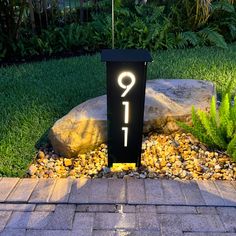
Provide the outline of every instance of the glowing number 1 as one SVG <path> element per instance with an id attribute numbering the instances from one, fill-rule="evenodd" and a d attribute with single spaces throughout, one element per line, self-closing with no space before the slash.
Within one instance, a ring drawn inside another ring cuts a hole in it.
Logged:
<path id="1" fill-rule="evenodd" d="M 126 124 L 128 124 L 129 120 L 129 102 L 125 101 L 121 103 L 123 104 L 122 105 L 126 106 L 125 107 L 124 122 Z"/>
<path id="2" fill-rule="evenodd" d="M 128 127 L 122 127 L 122 129 L 124 132 L 124 147 L 127 147 L 128 139 Z"/>
<path id="3" fill-rule="evenodd" d="M 122 93 L 121 97 L 125 97 L 126 95 L 134 85 L 136 81 L 136 79 L 133 73 L 129 72 L 123 72 L 119 75 L 118 79 L 118 83 L 121 88 L 125 89 L 126 90 Z M 123 79 L 127 77 L 131 79 L 131 80 L 130 84 L 126 85 L 123 83 Z"/>

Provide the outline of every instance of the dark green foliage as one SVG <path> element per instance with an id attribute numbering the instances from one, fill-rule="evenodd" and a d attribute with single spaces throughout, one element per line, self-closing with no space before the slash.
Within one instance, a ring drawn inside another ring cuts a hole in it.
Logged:
<path id="1" fill-rule="evenodd" d="M 187 131 L 191 133 L 201 141 L 208 145 L 209 147 L 218 149 L 226 151 L 236 162 L 236 101 L 236 97 L 234 97 L 234 105 L 231 104 L 231 97 L 227 94 L 225 94 L 218 110 L 216 108 L 216 100 L 213 96 L 211 103 L 210 112 L 208 113 L 200 110 L 196 111 L 193 106 L 192 113 L 192 120 L 193 126 L 189 126 L 181 122 L 178 122 L 178 125 Z"/>
<path id="2" fill-rule="evenodd" d="M 235 9 L 236 5 L 224 0 L 202 1 L 182 0 L 174 1 L 170 0 L 166 1 L 150 1 L 145 5 L 135 5 L 134 1 L 128 0 L 115 1 L 115 48 L 146 48 L 152 51 L 159 49 L 184 48 L 202 46 L 216 46 L 222 48 L 226 48 L 228 42 L 232 42 L 236 40 L 236 13 Z M 53 8 L 47 11 L 47 15 L 35 13 L 35 24 L 32 24 L 32 18 L 29 19 L 29 4 L 25 1 L 13 1 L 11 6 L 2 3 L 9 1 L 0 0 L 1 14 L 2 21 L 0 21 L 0 60 L 4 58 L 23 58 L 38 55 L 42 56 L 60 52 L 71 52 L 80 50 L 87 51 L 97 51 L 103 48 L 111 47 L 111 2 L 106 0 L 97 1 L 95 5 L 91 1 L 85 2 L 83 6 L 84 18 L 83 25 L 80 20 L 81 9 L 80 5 L 72 4 L 73 8 L 65 9 L 58 7 L 54 1 Z M 13 10 L 13 5 L 17 5 L 18 10 Z M 46 16 L 47 22 L 42 21 Z M 40 22 L 37 22 L 37 18 L 41 18 Z"/>

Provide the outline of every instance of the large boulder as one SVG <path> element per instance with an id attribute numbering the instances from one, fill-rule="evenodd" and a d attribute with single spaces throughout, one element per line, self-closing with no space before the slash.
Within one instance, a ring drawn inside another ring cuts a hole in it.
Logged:
<path id="1" fill-rule="evenodd" d="M 146 86 L 144 120 L 144 133 L 155 130 L 165 133 L 171 133 L 179 129 L 175 122 L 177 120 L 188 122 L 191 120 L 191 109 L 193 104 L 198 109 L 209 110 L 210 102 L 212 96 L 215 95 L 215 90 L 214 85 L 210 82 L 197 80 L 167 79 L 159 79 L 155 80 L 148 80 Z M 58 154 L 69 157 L 75 156 L 79 153 L 83 153 L 92 149 L 107 141 L 107 115 L 106 94 L 89 100 L 79 105 L 73 109 L 66 115 L 57 121 L 51 129 L 49 133 L 49 139 L 54 149 Z"/>

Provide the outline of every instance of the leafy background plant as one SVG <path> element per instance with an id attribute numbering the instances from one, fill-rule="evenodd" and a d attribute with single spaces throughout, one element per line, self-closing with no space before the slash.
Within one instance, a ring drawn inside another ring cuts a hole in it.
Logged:
<path id="1" fill-rule="evenodd" d="M 55 53 L 83 51 L 96 52 L 103 48 L 107 48 L 111 47 L 111 1 L 106 0 L 94 1 L 90 0 L 86 2 L 74 0 L 64 1 L 64 4 L 58 4 L 57 1 L 51 1 L 51 5 L 47 0 L 36 1 L 14 0 L 10 1 L 0 0 L 0 59 L 5 60 L 13 58 L 17 59 L 35 56 L 47 56 Z M 117 0 L 115 14 L 115 46 L 118 48 L 146 48 L 152 51 L 159 49 L 182 48 L 204 46 L 216 46 L 222 48 L 227 48 L 227 43 L 233 43 L 236 39 L 236 3 L 232 0 L 186 0 L 148 1 L 147 4 L 135 4 L 134 1 L 126 0 Z"/>

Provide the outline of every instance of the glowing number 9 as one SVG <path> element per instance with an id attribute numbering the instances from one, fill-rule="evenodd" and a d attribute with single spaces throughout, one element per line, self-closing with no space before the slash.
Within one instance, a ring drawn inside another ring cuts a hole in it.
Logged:
<path id="1" fill-rule="evenodd" d="M 121 88 L 122 88 L 126 90 L 122 93 L 121 97 L 125 97 L 126 95 L 134 85 L 136 81 L 136 79 L 133 73 L 129 72 L 123 72 L 119 75 L 118 79 L 118 83 Z M 123 80 L 125 77 L 129 77 L 131 80 L 130 84 L 126 85 L 123 82 Z"/>

